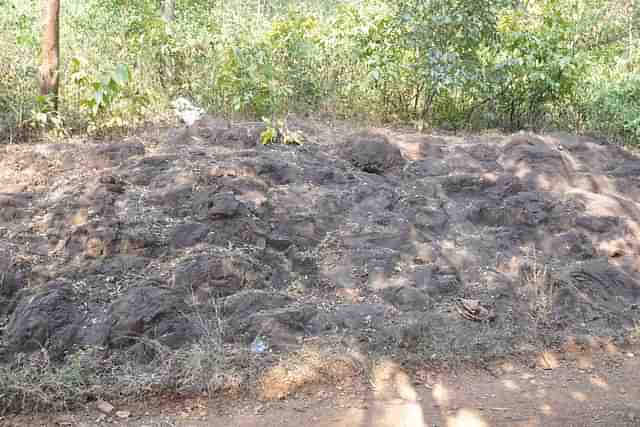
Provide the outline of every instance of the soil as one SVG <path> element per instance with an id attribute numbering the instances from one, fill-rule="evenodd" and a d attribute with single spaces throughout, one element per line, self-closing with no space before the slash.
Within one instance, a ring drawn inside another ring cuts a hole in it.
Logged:
<path id="1" fill-rule="evenodd" d="M 167 393 L 218 395 L 233 392 L 270 402 L 288 398 L 310 387 L 321 387 L 373 374 L 378 363 L 394 359 L 411 373 L 423 362 L 461 365 L 550 350 L 624 347 L 632 344 L 640 331 L 640 157 L 628 150 L 592 137 L 555 134 L 426 135 L 400 129 L 368 129 L 358 132 L 325 124 L 290 121 L 289 126 L 306 137 L 304 145 L 260 144 L 261 123 L 232 123 L 206 116 L 191 127 L 149 129 L 127 138 L 0 146 L 0 367 L 6 380 L 0 383 L 0 408 L 3 413 L 76 407 L 101 399 L 138 398 Z M 461 408 L 470 405 L 473 393 L 488 393 L 486 377 L 478 376 L 452 381 Z M 607 370 L 599 373 L 617 387 L 623 381 Z M 555 372 L 550 378 L 536 374 L 539 381 L 561 381 Z M 556 417 L 564 416 L 560 406 L 550 403 Z M 514 405 L 519 392 L 502 396 Z M 482 416 L 497 421 L 500 410 Z M 553 395 L 563 403 L 574 398 Z"/>
<path id="2" fill-rule="evenodd" d="M 553 427 L 640 426 L 640 384 L 639 380 L 640 357 L 629 349 L 616 351 L 603 351 L 554 354 L 549 355 L 557 364 L 553 366 L 532 366 L 520 360 L 506 359 L 490 364 L 483 369 L 469 368 L 443 373 L 427 369 L 417 370 L 410 381 L 400 375 L 387 383 L 366 384 L 359 381 L 335 387 L 322 386 L 310 387 L 286 400 L 266 402 L 243 398 L 210 400 L 206 398 L 158 399 L 142 404 L 122 404 L 113 410 L 126 412 L 126 421 L 114 415 L 106 416 L 92 406 L 86 411 L 49 416 L 5 418 L 0 424 L 7 427 L 64 425 L 71 426 L 96 426 L 100 425 L 166 427 L 173 426 L 196 427 L 283 427 L 306 426 L 333 427 L 421 427 L 546 426 Z M 394 390 L 390 394 L 388 390 L 392 382 Z"/>

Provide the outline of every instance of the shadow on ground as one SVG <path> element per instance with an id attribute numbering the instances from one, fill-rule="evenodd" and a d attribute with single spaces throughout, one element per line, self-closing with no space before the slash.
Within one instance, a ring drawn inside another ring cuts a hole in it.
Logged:
<path id="1" fill-rule="evenodd" d="M 302 146 L 259 145 L 260 125 L 234 124 L 207 117 L 188 129 L 149 132 L 119 141 L 92 141 L 0 147 L 0 352 L 6 373 L 33 371 L 80 365 L 89 374 L 74 385 L 88 401 L 103 393 L 86 391 L 106 376 L 114 390 L 117 377 L 152 378 L 132 387 L 212 391 L 254 381 L 286 355 L 297 355 L 312 342 L 333 353 L 349 348 L 375 358 L 391 357 L 401 361 L 486 359 L 604 337 L 613 345 L 621 345 L 636 330 L 639 312 L 640 159 L 624 149 L 589 138 L 561 135 L 431 136 L 374 129 L 360 133 L 342 133 L 327 127 L 299 124 L 308 141 Z M 6 385 L 11 411 L 42 394 L 20 392 L 20 378 Z M 55 402 L 76 401 L 77 394 L 63 392 Z M 250 353 L 255 342 L 263 343 L 266 353 Z"/>

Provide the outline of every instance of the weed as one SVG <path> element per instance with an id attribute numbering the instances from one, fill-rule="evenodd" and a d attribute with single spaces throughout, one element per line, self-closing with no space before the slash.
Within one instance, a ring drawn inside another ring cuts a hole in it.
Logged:
<path id="1" fill-rule="evenodd" d="M 521 279 L 525 289 L 529 306 L 529 314 L 533 322 L 536 329 L 549 325 L 552 316 L 554 295 L 554 285 L 549 278 L 548 266 L 539 261 L 535 247 L 529 248 L 525 257 L 526 261 L 521 271 Z"/>
<path id="2" fill-rule="evenodd" d="M 263 118 L 263 122 L 266 126 L 266 129 L 260 134 L 260 140 L 263 145 L 267 145 L 273 143 L 281 143 L 287 145 L 302 145 L 304 139 L 301 133 L 290 129 L 287 124 L 286 119 L 278 119 L 280 120 Z"/>

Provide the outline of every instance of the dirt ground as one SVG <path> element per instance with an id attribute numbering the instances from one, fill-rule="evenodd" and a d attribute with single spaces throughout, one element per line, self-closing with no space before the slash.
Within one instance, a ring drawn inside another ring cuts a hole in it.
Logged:
<path id="1" fill-rule="evenodd" d="M 0 420 L 0 425 L 8 427 L 47 426 L 98 426 L 102 425 L 164 427 L 174 426 L 193 427 L 292 427 L 297 426 L 342 427 L 356 426 L 369 427 L 456 427 L 511 426 L 534 427 L 640 426 L 640 348 L 615 349 L 607 351 L 546 354 L 544 360 L 504 360 L 492 363 L 484 369 L 459 367 L 455 372 L 439 373 L 428 370 L 417 370 L 410 379 L 392 365 L 385 366 L 372 382 L 361 381 L 342 386 L 323 386 L 309 387 L 285 400 L 266 402 L 240 398 L 220 398 L 212 401 L 204 398 L 163 399 L 130 405 L 116 405 L 110 417 L 98 412 L 96 404 L 89 405 L 85 411 L 49 416 L 8 418 Z"/>
<path id="2" fill-rule="evenodd" d="M 29 419 L 3 419 L 0 425 L 253 426 L 494 426 L 640 426 L 637 358 L 624 349 L 640 337 L 640 157 L 634 152 L 593 137 L 562 134 L 428 135 L 400 129 L 344 129 L 300 123 L 295 126 L 306 136 L 304 145 L 260 144 L 261 124 L 229 123 L 208 116 L 190 128 L 155 129 L 125 138 L 0 146 L 0 415 L 85 407 L 88 412 Z M 564 350 L 561 360 L 515 361 L 486 368 L 487 361 L 540 352 L 544 349 Z M 145 402 L 130 407 L 119 404 L 107 417 L 94 409 L 97 400 Z M 597 358 L 583 353 L 595 337 L 601 337 Z M 199 399 L 166 399 L 169 392 L 203 396 Z M 446 370 L 420 368 L 425 363 L 449 363 Z M 156 392 L 166 396 L 155 405 L 147 399 Z M 386 360 L 398 360 L 408 373 L 404 374 Z M 235 398 L 219 397 L 233 390 Z"/>

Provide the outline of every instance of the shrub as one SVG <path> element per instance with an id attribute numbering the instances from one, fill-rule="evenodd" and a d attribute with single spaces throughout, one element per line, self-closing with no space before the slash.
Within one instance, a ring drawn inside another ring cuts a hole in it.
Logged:
<path id="1" fill-rule="evenodd" d="M 609 81 L 605 80 L 593 82 L 589 87 L 590 91 L 586 93 L 583 106 L 585 118 L 585 128 L 613 138 L 621 142 L 637 145 L 640 141 L 640 77 L 636 76 L 626 76 L 618 81 Z"/>
<path id="2" fill-rule="evenodd" d="M 92 130 L 131 125 L 169 109 L 172 100 L 186 96 L 208 111 L 231 117 L 285 117 L 290 113 L 327 113 L 339 117 L 416 123 L 420 128 L 441 126 L 456 129 L 504 128 L 511 130 L 551 126 L 573 130 L 593 130 L 628 141 L 637 137 L 635 88 L 638 65 L 637 18 L 626 5 L 602 0 L 512 2 L 508 0 L 406 0 L 361 0 L 301 1 L 227 0 L 221 8 L 205 0 L 178 0 L 175 21 L 163 21 L 158 0 L 73 0 L 62 7 L 62 89 L 59 116 L 44 115 L 37 98 L 36 76 L 38 55 L 38 3 L 34 0 L 0 0 L 4 12 L 0 17 L 0 126 L 11 136 L 32 123 Z M 129 70 L 127 82 L 118 79 L 117 68 Z"/>

